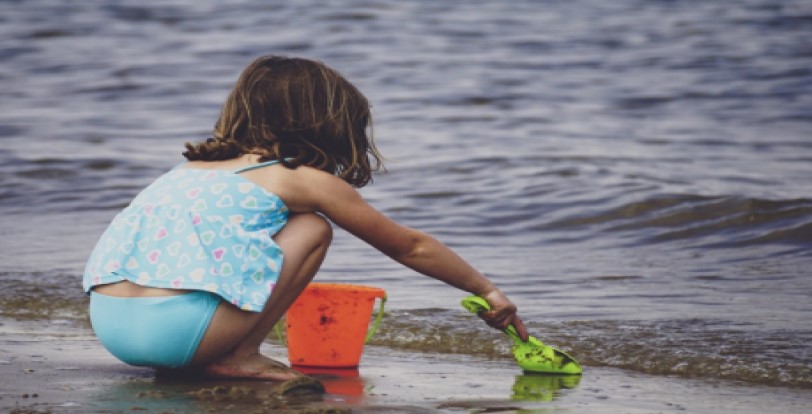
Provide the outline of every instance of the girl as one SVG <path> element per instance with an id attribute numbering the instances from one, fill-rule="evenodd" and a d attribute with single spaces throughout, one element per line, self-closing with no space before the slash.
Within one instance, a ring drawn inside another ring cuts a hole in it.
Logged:
<path id="1" fill-rule="evenodd" d="M 486 299 L 493 310 L 480 316 L 491 326 L 501 330 L 512 324 L 525 340 L 528 336 L 514 304 L 479 272 L 433 237 L 392 221 L 365 202 L 353 187 L 359 188 L 372 181 L 371 172 L 382 168 L 382 158 L 367 131 L 371 124 L 370 107 L 365 97 L 337 72 L 318 62 L 303 59 L 268 56 L 255 60 L 243 72 L 224 104 L 212 138 L 199 144 L 186 144 L 184 155 L 188 160 L 151 183 L 112 221 L 92 253 L 85 270 L 82 288 L 90 294 L 90 318 L 99 340 L 116 357 L 129 364 L 168 368 L 194 367 L 211 377 L 287 380 L 302 374 L 258 353 L 262 341 L 317 272 L 332 240 L 331 221 L 395 260 L 419 272 Z"/>

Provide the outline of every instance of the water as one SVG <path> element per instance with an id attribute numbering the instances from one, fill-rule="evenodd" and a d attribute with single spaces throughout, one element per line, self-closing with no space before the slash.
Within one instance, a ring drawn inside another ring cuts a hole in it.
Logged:
<path id="1" fill-rule="evenodd" d="M 621 367 L 654 374 L 728 379 L 805 388 L 812 387 L 812 180 L 812 5 L 802 0 L 684 1 L 600 0 L 487 2 L 415 1 L 272 2 L 252 0 L 225 3 L 176 0 L 151 6 L 135 0 L 67 2 L 38 0 L 0 2 L 0 197 L 2 265 L 0 269 L 0 317 L 84 320 L 86 301 L 79 288 L 83 263 L 107 222 L 143 185 L 179 161 L 183 143 L 207 138 L 221 103 L 240 70 L 256 56 L 273 52 L 323 60 L 355 82 L 374 103 L 375 134 L 391 170 L 361 192 L 377 207 L 400 222 L 433 233 L 491 277 L 516 301 L 533 334 L 578 356 L 586 365 Z M 462 293 L 397 265 L 340 231 L 319 280 L 370 284 L 388 289 L 390 310 L 374 343 L 395 349 L 507 357 L 508 345 L 502 335 L 474 322 L 458 305 Z"/>

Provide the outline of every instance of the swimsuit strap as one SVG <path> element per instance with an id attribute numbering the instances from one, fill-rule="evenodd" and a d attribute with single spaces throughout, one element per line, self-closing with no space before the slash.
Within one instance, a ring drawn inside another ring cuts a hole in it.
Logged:
<path id="1" fill-rule="evenodd" d="M 272 161 L 268 161 L 240 168 L 234 171 L 235 174 L 239 174 L 248 171 L 276 164 L 280 161 L 278 160 L 270 160 Z"/>

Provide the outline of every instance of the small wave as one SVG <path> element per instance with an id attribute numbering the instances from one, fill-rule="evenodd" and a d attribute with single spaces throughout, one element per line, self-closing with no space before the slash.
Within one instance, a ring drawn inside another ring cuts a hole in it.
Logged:
<path id="1" fill-rule="evenodd" d="M 321 16 L 320 17 L 321 20 L 330 21 L 369 21 L 374 20 L 378 17 L 373 13 L 355 12 L 336 12 L 334 13 L 328 13 Z"/>
<path id="2" fill-rule="evenodd" d="M 26 37 L 33 39 L 48 39 L 73 36 L 78 34 L 74 31 L 63 28 L 51 28 L 45 29 L 35 30 L 29 33 Z"/>
<path id="3" fill-rule="evenodd" d="M 120 84 L 108 84 L 82 88 L 74 91 L 72 93 L 81 94 L 102 94 L 119 99 L 128 92 L 139 90 L 145 88 L 144 85 L 128 83 L 122 83 Z"/>
<path id="4" fill-rule="evenodd" d="M 61 180 L 72 177 L 74 177 L 78 174 L 76 170 L 53 168 L 34 168 L 32 169 L 22 170 L 17 172 L 16 175 L 20 177 L 32 179 L 44 179 Z"/>
<path id="5" fill-rule="evenodd" d="M 11 137 L 23 134 L 24 128 L 14 125 L 4 124 L 0 124 L 0 137 Z M 4 153 L 7 150 L 3 150 Z"/>
<path id="6" fill-rule="evenodd" d="M 737 246 L 741 246 L 755 244 L 762 244 L 778 242 L 788 242 L 800 245 L 808 245 L 812 244 L 812 223 L 805 223 L 796 227 L 775 230 L 765 234 L 748 239 L 742 240 L 736 243 Z M 721 243 L 716 245 L 727 247 L 728 243 Z"/>
<path id="7" fill-rule="evenodd" d="M 149 178 L 139 178 L 149 167 L 132 160 L 101 157 L 93 157 L 73 159 L 49 157 L 26 159 L 15 157 L 8 157 L 7 162 L 0 167 L 0 177 L 5 179 L 0 186 L 0 196 L 6 213 L 30 212 L 35 210 L 46 211 L 56 208 L 61 211 L 78 211 L 119 208 L 127 205 L 132 197 L 141 189 L 143 184 Z"/>
<path id="8" fill-rule="evenodd" d="M 0 317 L 10 318 L 20 320 L 45 320 L 62 319 L 80 321 L 86 319 L 87 299 L 78 288 L 70 289 L 65 288 L 75 282 L 75 275 L 60 275 L 28 273 L 0 272 L 0 278 L 3 282 L 0 286 Z M 60 279 L 69 283 L 59 283 Z M 42 281 L 47 277 L 47 282 Z"/>
<path id="9" fill-rule="evenodd" d="M 546 343 L 569 352 L 585 365 L 614 367 L 658 375 L 672 375 L 701 378 L 714 378 L 774 385 L 812 388 L 812 352 L 807 344 L 812 340 L 812 331 L 754 331 L 742 326 L 730 326 L 723 321 L 693 319 L 661 321 L 588 321 L 566 322 L 541 325 L 529 324 L 530 330 Z M 505 336 L 487 328 L 480 327 L 469 315 L 460 316 L 459 312 L 432 310 L 398 311 L 388 313 L 374 343 L 395 348 L 426 352 L 471 354 L 496 359 L 510 359 L 510 341 Z"/>
<path id="10" fill-rule="evenodd" d="M 664 242 L 687 239 L 698 240 L 697 247 L 737 247 L 756 244 L 777 243 L 808 245 L 812 243 L 812 199 L 773 200 L 733 197 L 710 197 L 694 195 L 666 195 L 633 202 L 592 214 L 562 219 L 550 223 L 546 226 L 553 229 L 572 228 L 591 226 L 598 232 L 622 232 L 633 231 L 640 236 L 636 243 Z"/>

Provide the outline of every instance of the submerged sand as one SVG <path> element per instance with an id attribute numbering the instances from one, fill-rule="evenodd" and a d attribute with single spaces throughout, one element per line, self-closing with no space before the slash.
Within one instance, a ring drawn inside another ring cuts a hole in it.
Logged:
<path id="1" fill-rule="evenodd" d="M 158 378 L 152 369 L 124 365 L 105 352 L 88 329 L 52 322 L 6 321 L 0 322 L 0 411 L 23 413 L 124 413 L 145 412 L 168 413 L 224 412 L 257 413 L 339 413 L 348 412 L 371 413 L 656 413 L 682 412 L 697 413 L 791 413 L 812 412 L 812 397 L 807 390 L 752 385 L 741 383 L 652 376 L 608 368 L 586 367 L 583 377 L 564 377 L 524 375 L 511 362 L 483 360 L 463 355 L 414 353 L 378 347 L 367 347 L 359 370 L 317 371 L 310 373 L 327 389 L 324 395 L 310 386 L 257 381 L 218 381 L 189 378 Z M 284 348 L 268 344 L 264 351 L 281 360 L 287 359 Z"/>

